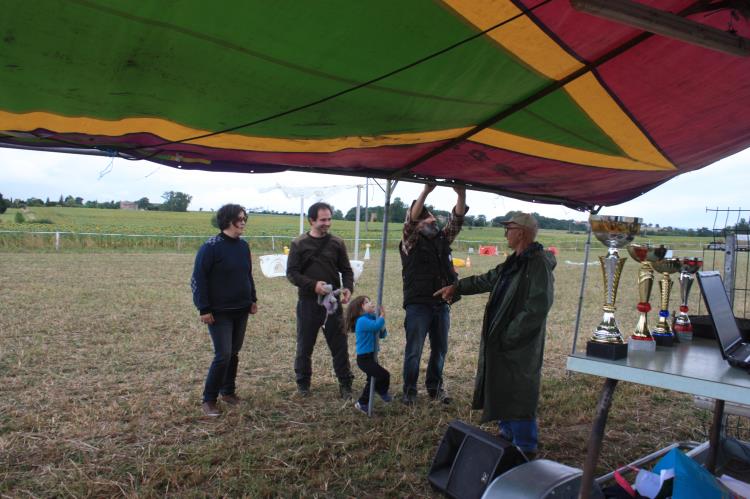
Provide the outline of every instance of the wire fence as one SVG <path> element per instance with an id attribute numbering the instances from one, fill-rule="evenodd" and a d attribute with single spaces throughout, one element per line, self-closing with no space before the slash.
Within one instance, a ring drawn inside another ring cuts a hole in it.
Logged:
<path id="1" fill-rule="evenodd" d="M 143 251 L 148 250 L 186 252 L 195 252 L 210 235 L 127 234 L 113 233 L 58 231 L 27 231 L 1 230 L 0 235 L 0 250 L 21 251 L 71 251 L 94 250 Z M 282 253 L 296 236 L 288 235 L 248 235 L 242 237 L 249 242 L 254 251 L 277 253 Z M 585 235 L 563 234 L 559 237 L 542 235 L 539 240 L 546 246 L 554 246 L 561 251 L 583 252 L 585 245 Z M 489 239 L 458 239 L 453 242 L 452 247 L 455 254 L 478 252 L 481 246 L 496 247 L 500 253 L 506 242 Z M 707 243 L 697 240 L 670 244 L 670 248 L 686 252 L 705 252 Z M 369 244 L 372 251 L 379 250 L 382 240 L 378 238 L 360 238 L 357 253 L 363 253 Z M 388 250 L 397 249 L 401 238 L 394 235 L 388 239 Z M 347 245 L 351 254 L 355 252 L 355 238 L 343 238 Z M 643 238 L 642 243 L 660 244 L 657 239 Z"/>

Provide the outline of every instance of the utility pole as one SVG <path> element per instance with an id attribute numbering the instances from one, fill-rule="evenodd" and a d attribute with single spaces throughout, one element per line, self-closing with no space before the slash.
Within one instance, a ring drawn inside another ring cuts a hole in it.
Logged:
<path id="1" fill-rule="evenodd" d="M 369 197 L 369 177 L 366 177 L 365 192 L 365 231 L 369 233 L 369 217 L 368 213 Z"/>
<path id="2" fill-rule="evenodd" d="M 357 184 L 357 201 L 355 213 L 355 233 L 354 260 L 358 260 L 359 243 L 360 229 L 360 199 L 362 186 Z"/>
<path id="3" fill-rule="evenodd" d="M 304 233 L 304 196 L 300 196 L 300 208 L 299 229 L 299 233 L 302 234 Z"/>

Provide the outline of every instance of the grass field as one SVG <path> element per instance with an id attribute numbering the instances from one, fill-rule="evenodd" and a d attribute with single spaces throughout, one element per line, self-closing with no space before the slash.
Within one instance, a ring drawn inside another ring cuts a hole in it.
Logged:
<path id="1" fill-rule="evenodd" d="M 256 268 L 260 312 L 251 319 L 240 361 L 237 392 L 248 402 L 213 421 L 201 418 L 200 399 L 204 377 L 212 356 L 209 338 L 192 305 L 188 283 L 194 255 L 187 252 L 6 252 L 0 255 L 0 493 L 4 497 L 72 496 L 77 497 L 141 496 L 216 497 L 220 496 L 279 497 L 433 497 L 426 478 L 435 450 L 450 420 L 457 419 L 478 425 L 480 414 L 469 409 L 485 296 L 467 297 L 454 307 L 445 376 L 454 404 L 445 407 L 423 399 L 412 409 L 397 403 L 375 405 L 375 418 L 369 419 L 337 397 L 337 386 L 324 340 L 319 340 L 314 357 L 313 397 L 297 398 L 293 374 L 295 289 L 283 278 L 265 279 Z M 590 426 L 602 379 L 568 373 L 564 364 L 571 348 L 581 269 L 582 253 L 564 250 L 557 259 L 555 303 L 548 324 L 540 415 L 540 456 L 582 468 Z M 617 390 L 597 471 L 603 473 L 676 440 L 705 440 L 711 416 L 693 406 L 690 396 L 624 383 Z M 381 361 L 391 372 L 394 392 L 400 391 L 403 350 L 400 267 L 396 252 L 388 252 L 384 299 L 391 336 L 382 344 Z M 601 318 L 602 283 L 599 267 L 590 267 L 579 348 Z M 636 322 L 636 266 L 627 262 L 620 288 L 618 316 L 625 331 Z M 376 251 L 354 293 L 376 295 Z M 460 269 L 463 276 L 488 270 L 502 257 L 476 257 L 471 269 Z M 355 389 L 361 389 L 365 380 L 356 367 Z M 691 308 L 697 309 L 697 292 L 692 293 Z M 597 242 L 593 253 L 604 253 Z"/>
<path id="2" fill-rule="evenodd" d="M 210 340 L 193 307 L 188 285 L 195 246 L 214 231 L 208 213 L 170 213 L 38 207 L 26 213 L 27 220 L 48 219 L 50 224 L 14 224 L 14 209 L 0 217 L 0 231 L 56 231 L 152 234 L 152 239 L 83 236 L 63 240 L 61 251 L 55 252 L 49 238 L 0 232 L 0 495 L 4 497 L 214 496 L 280 497 L 433 497 L 426 478 L 432 458 L 449 421 L 459 419 L 477 425 L 480 415 L 469 409 L 485 296 L 467 297 L 454 307 L 445 375 L 454 403 L 448 407 L 422 400 L 412 409 L 397 403 L 375 405 L 375 418 L 368 419 L 339 398 L 325 341 L 319 340 L 314 358 L 313 397 L 297 398 L 293 374 L 295 289 L 283 278 L 267 279 L 256 268 L 260 312 L 251 319 L 240 362 L 239 395 L 248 401 L 214 421 L 201 418 L 200 397 L 205 374 L 212 356 Z M 571 348 L 581 277 L 584 235 L 543 231 L 540 241 L 559 246 L 555 301 L 548 323 L 540 416 L 541 456 L 581 468 L 601 379 L 568 373 L 564 365 Z M 603 473 L 675 440 L 705 440 L 711 417 L 684 395 L 622 383 L 615 396 L 598 470 Z M 394 392 L 400 391 L 404 340 L 399 257 L 391 246 L 387 258 L 384 302 L 391 336 L 382 344 L 381 361 L 391 372 Z M 602 282 L 598 263 L 589 270 L 578 348 L 582 346 L 601 317 Z M 636 265 L 628 261 L 621 281 L 617 313 L 624 331 L 636 324 Z M 248 235 L 294 235 L 299 227 L 297 216 L 251 216 Z M 498 228 L 463 230 L 455 255 L 463 257 L 476 240 L 494 244 L 504 240 Z M 355 293 L 376 296 L 379 244 L 375 244 Z M 503 258 L 472 256 L 473 267 L 459 269 L 462 276 L 487 271 Z M 694 256 L 701 249 L 697 239 L 660 241 Z M 266 239 L 249 239 L 256 258 L 272 251 Z M 335 221 L 335 233 L 353 239 L 354 222 Z M 198 235 L 175 250 L 175 241 L 162 235 Z M 719 268 L 721 253 L 703 253 L 710 268 Z M 364 376 L 355 367 L 355 390 L 364 386 Z M 361 237 L 379 239 L 380 224 Z M 690 306 L 698 312 L 698 293 L 694 289 Z M 596 240 L 592 247 L 593 257 L 605 251 Z M 397 240 L 400 226 L 394 223 L 390 239 Z M 656 288 L 651 302 L 656 307 Z"/>

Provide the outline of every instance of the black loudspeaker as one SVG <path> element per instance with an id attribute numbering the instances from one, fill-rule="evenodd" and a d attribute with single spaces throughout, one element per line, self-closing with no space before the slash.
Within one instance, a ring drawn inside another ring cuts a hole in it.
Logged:
<path id="1" fill-rule="evenodd" d="M 521 451 L 510 442 L 457 420 L 451 422 L 439 445 L 428 476 L 428 480 L 434 488 L 455 499 L 480 498 L 490 483 L 498 476 L 516 466 L 528 461 Z"/>

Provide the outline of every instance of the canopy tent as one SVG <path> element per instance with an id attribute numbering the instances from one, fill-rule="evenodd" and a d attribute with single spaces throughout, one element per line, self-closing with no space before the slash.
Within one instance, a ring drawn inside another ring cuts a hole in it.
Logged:
<path id="1" fill-rule="evenodd" d="M 0 43 L 0 146 L 114 155 L 157 162 L 178 168 L 255 173 L 295 170 L 397 179 L 457 182 L 475 189 L 584 209 L 627 201 L 679 174 L 698 169 L 750 146 L 750 59 L 650 33 L 574 9 L 568 0 L 474 0 L 299 3 L 254 1 L 213 4 L 195 0 L 125 3 L 114 0 L 76 0 L 36 2 L 5 1 Z M 750 35 L 747 1 L 662 0 L 644 3 L 744 37 Z"/>

